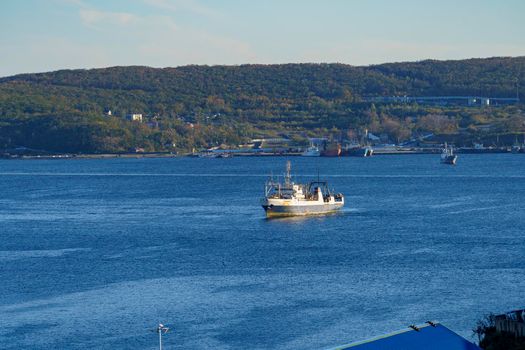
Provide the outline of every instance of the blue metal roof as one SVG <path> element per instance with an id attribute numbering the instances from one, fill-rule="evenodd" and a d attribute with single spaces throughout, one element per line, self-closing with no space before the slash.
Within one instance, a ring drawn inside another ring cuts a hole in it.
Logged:
<path id="1" fill-rule="evenodd" d="M 409 328 L 368 340 L 340 346 L 332 350 L 342 350 L 346 349 L 353 350 L 443 350 L 481 350 L 479 347 L 468 341 L 444 326 L 438 323 L 427 324 L 415 327 L 419 330 L 413 328 Z"/>

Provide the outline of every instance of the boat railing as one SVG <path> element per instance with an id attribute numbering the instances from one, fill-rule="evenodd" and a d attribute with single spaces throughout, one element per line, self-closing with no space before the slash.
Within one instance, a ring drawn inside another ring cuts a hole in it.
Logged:
<path id="1" fill-rule="evenodd" d="M 265 196 L 268 198 L 282 198 L 289 199 L 293 197 L 294 191 L 293 187 L 293 183 L 287 184 L 282 184 L 278 182 L 272 180 L 268 180 L 265 185 Z"/>

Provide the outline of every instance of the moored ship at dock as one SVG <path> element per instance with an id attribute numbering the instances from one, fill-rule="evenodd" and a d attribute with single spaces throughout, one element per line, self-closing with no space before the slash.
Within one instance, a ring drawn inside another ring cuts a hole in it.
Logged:
<path id="1" fill-rule="evenodd" d="M 325 214 L 335 212 L 344 206 L 344 197 L 341 193 L 335 194 L 329 189 L 326 181 L 312 181 L 306 184 L 293 183 L 290 172 L 291 168 L 289 160 L 287 163 L 287 170 L 284 183 L 276 182 L 272 179 L 267 182 L 265 188 L 265 196 L 262 200 L 262 206 L 264 209 L 267 217 L 277 217 L 296 216 Z"/>
<path id="2" fill-rule="evenodd" d="M 341 156 L 342 150 L 341 144 L 332 142 L 330 143 L 326 143 L 320 153 L 321 156 L 326 157 L 337 157 Z"/>
<path id="3" fill-rule="evenodd" d="M 372 147 L 368 146 L 363 146 L 359 144 L 355 145 L 350 145 L 344 148 L 341 153 L 341 156 L 360 157 L 369 157 L 373 155 L 373 151 Z"/>
<path id="4" fill-rule="evenodd" d="M 306 150 L 301 153 L 301 156 L 308 157 L 319 157 L 320 155 L 320 151 L 318 147 L 313 145 L 310 145 Z"/>

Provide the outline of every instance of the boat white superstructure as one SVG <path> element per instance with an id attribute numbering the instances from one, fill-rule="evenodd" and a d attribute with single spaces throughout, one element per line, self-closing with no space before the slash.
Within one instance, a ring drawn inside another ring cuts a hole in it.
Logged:
<path id="1" fill-rule="evenodd" d="M 319 157 L 320 155 L 320 151 L 318 147 L 314 145 L 310 145 L 305 151 L 301 153 L 301 156 L 312 157 Z"/>
<path id="2" fill-rule="evenodd" d="M 455 165 L 457 161 L 457 156 L 454 152 L 452 146 L 449 146 L 445 143 L 441 156 L 441 163 L 453 165 Z"/>

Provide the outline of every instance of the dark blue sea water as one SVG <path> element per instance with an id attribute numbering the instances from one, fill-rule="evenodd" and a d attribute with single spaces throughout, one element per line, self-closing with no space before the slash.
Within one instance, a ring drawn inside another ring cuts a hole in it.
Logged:
<path id="1" fill-rule="evenodd" d="M 339 215 L 293 219 L 266 220 L 259 202 L 268 173 L 282 174 L 286 158 L 53 160 L 0 160 L 0 347 L 7 349 L 155 349 L 158 336 L 151 331 L 160 321 L 173 329 L 164 337 L 166 349 L 324 349 L 435 319 L 470 339 L 475 321 L 486 313 L 525 307 L 525 155 L 461 155 L 457 167 L 441 165 L 437 156 L 426 155 L 361 158 L 292 158 L 293 171 L 306 179 L 320 175 L 346 195 L 346 207 Z"/>

